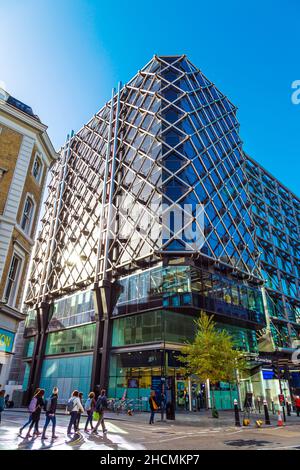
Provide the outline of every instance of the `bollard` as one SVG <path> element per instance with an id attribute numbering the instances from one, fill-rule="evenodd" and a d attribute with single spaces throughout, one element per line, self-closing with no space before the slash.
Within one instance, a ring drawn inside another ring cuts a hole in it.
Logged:
<path id="1" fill-rule="evenodd" d="M 234 405 L 235 421 L 235 426 L 241 427 L 240 420 L 238 405 L 238 402 L 235 398 L 234 401 Z"/>
<path id="2" fill-rule="evenodd" d="M 287 400 L 287 415 L 290 416 L 291 416 L 291 405 Z"/>
<path id="3" fill-rule="evenodd" d="M 283 421 L 286 422 L 286 418 L 285 407 L 283 404 L 282 409 L 283 417 Z"/>
<path id="4" fill-rule="evenodd" d="M 271 424 L 270 421 L 269 413 L 268 408 L 267 401 L 265 400 L 263 401 L 264 409 L 265 419 L 265 423 L 266 425 L 270 425 Z"/>

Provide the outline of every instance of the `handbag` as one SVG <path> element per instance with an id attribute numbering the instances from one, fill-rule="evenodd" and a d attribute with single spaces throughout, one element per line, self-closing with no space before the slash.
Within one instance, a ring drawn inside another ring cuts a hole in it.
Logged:
<path id="1" fill-rule="evenodd" d="M 93 420 L 98 421 L 100 418 L 100 413 L 96 411 L 94 411 L 93 414 Z"/>

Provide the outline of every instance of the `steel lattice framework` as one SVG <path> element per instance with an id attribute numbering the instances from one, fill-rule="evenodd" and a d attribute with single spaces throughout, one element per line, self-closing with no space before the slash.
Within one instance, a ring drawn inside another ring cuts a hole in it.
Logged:
<path id="1" fill-rule="evenodd" d="M 41 231 L 37 239 L 26 301 L 31 305 L 87 286 L 104 278 L 160 260 L 163 255 L 181 253 L 207 257 L 235 269 L 242 276 L 259 278 L 258 262 L 259 252 L 252 237 L 254 228 L 250 213 L 251 201 L 246 190 L 247 177 L 235 106 L 184 56 L 155 56 L 131 81 L 112 95 L 112 99 L 75 135 L 71 134 L 62 150 L 60 160 L 54 165 Z M 197 228 L 202 243 L 191 244 L 188 239 L 180 238 L 175 229 L 167 239 L 163 235 L 165 227 L 164 208 L 178 206 L 184 209 L 188 204 L 192 209 L 185 220 L 187 228 Z M 204 209 L 203 225 L 197 218 L 196 209 L 200 205 Z"/>

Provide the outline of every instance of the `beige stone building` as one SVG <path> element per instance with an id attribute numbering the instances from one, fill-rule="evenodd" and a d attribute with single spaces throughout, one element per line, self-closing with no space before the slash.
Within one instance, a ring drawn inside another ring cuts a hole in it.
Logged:
<path id="1" fill-rule="evenodd" d="M 0 382 L 2 386 L 6 385 L 14 350 L 15 338 L 19 323 L 25 318 L 21 309 L 25 283 L 41 207 L 48 169 L 57 156 L 52 144 L 46 132 L 47 128 L 33 112 L 31 108 L 10 95 L 4 90 L 0 88 Z"/>

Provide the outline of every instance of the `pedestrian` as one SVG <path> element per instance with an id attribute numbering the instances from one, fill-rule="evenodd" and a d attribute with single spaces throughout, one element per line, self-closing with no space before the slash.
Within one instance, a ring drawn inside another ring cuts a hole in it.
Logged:
<path id="1" fill-rule="evenodd" d="M 97 434 L 99 425 L 101 424 L 102 428 L 103 434 L 107 434 L 107 430 L 105 426 L 104 417 L 104 411 L 107 407 L 107 403 L 106 390 L 102 389 L 100 394 L 96 402 L 95 408 L 95 412 L 99 415 L 97 423 L 92 432 L 92 433 Z"/>
<path id="2" fill-rule="evenodd" d="M 52 439 L 56 439 L 58 436 L 55 435 L 56 419 L 56 412 L 58 397 L 58 388 L 54 387 L 51 395 L 46 401 L 45 406 L 46 418 L 45 423 L 43 428 L 43 432 L 41 438 L 43 440 L 48 439 L 46 436 L 46 431 L 48 426 L 51 421 L 52 425 Z"/>
<path id="3" fill-rule="evenodd" d="M 70 435 L 71 433 L 72 428 L 74 425 L 74 431 L 77 432 L 76 425 L 78 417 L 78 413 L 79 411 L 84 412 L 81 402 L 79 398 L 79 392 L 76 390 L 74 390 L 68 402 L 66 411 L 71 414 L 70 415 L 70 419 L 67 431 L 67 434 Z"/>
<path id="4" fill-rule="evenodd" d="M 27 433 L 26 438 L 31 437 L 30 433 L 32 428 L 34 427 L 34 432 L 33 436 L 37 436 L 41 434 L 41 433 L 38 428 L 38 426 L 42 410 L 44 409 L 44 397 L 45 391 L 44 389 L 40 389 L 39 391 L 32 400 L 32 419 Z M 34 407 L 35 405 L 35 409 L 33 409 Z"/>
<path id="5" fill-rule="evenodd" d="M 154 424 L 154 417 L 155 413 L 158 409 L 159 408 L 156 400 L 156 396 L 155 391 L 152 390 L 150 394 L 149 400 L 150 410 L 150 418 L 149 425 Z"/>
<path id="6" fill-rule="evenodd" d="M 35 408 L 36 402 L 34 399 L 40 390 L 40 388 L 37 388 L 35 391 L 31 401 L 28 408 L 29 414 L 30 412 L 29 417 L 25 424 L 19 429 L 19 436 L 22 437 L 22 432 L 32 421 L 32 412 L 33 412 Z"/>
<path id="7" fill-rule="evenodd" d="M 81 412 L 79 409 L 76 423 L 76 431 L 79 431 L 79 425 L 81 417 Z M 83 408 L 83 393 L 81 392 L 79 392 L 79 399 L 81 403 L 81 404 Z"/>
<path id="8" fill-rule="evenodd" d="M 185 411 L 189 411 L 189 394 L 186 390 L 184 395 L 185 407 Z"/>
<path id="9" fill-rule="evenodd" d="M 5 401 L 5 407 L 8 408 L 9 408 L 9 398 L 10 398 L 9 394 L 6 394 L 4 399 Z"/>
<path id="10" fill-rule="evenodd" d="M 166 406 L 166 397 L 163 391 L 161 394 L 160 408 L 161 410 L 161 421 L 165 420 L 164 419 L 164 414 Z"/>
<path id="11" fill-rule="evenodd" d="M 5 406 L 5 402 L 4 398 L 5 392 L 4 390 L 0 390 L 0 424 L 1 422 L 1 417 L 2 413 L 4 410 Z"/>
<path id="12" fill-rule="evenodd" d="M 95 394 L 94 392 L 90 392 L 90 393 L 87 400 L 85 404 L 85 410 L 87 413 L 87 418 L 84 431 L 87 432 L 88 432 L 88 427 L 89 423 L 92 431 L 93 429 L 93 414 L 95 410 L 96 406 Z"/>
<path id="13" fill-rule="evenodd" d="M 300 397 L 298 396 L 296 396 L 295 401 L 295 405 L 298 418 L 300 415 Z"/>

